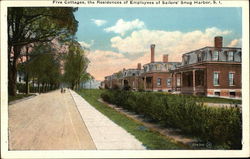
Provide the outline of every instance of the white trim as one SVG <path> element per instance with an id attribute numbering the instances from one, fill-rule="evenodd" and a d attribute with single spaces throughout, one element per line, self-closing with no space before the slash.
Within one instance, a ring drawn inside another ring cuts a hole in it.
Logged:
<path id="1" fill-rule="evenodd" d="M 212 91 L 216 92 L 221 92 L 221 90 L 215 89 L 215 90 Z"/>

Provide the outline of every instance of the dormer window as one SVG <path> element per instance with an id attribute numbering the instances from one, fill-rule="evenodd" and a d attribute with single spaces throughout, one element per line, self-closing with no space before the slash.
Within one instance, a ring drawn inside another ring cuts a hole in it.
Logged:
<path id="1" fill-rule="evenodd" d="M 228 54 L 228 61 L 234 61 L 234 52 L 233 51 L 229 51 Z"/>
<path id="2" fill-rule="evenodd" d="M 213 53 L 212 60 L 214 61 L 218 61 L 219 59 L 219 52 L 218 51 L 214 51 Z"/>
<path id="3" fill-rule="evenodd" d="M 197 60 L 198 62 L 202 62 L 202 53 L 198 53 L 197 56 Z"/>
<path id="4" fill-rule="evenodd" d="M 189 55 L 185 55 L 187 56 L 184 56 L 184 64 L 188 64 L 189 62 Z"/>

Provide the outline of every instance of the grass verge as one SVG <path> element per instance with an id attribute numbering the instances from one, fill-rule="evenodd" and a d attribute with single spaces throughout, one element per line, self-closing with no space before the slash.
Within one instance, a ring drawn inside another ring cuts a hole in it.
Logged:
<path id="1" fill-rule="evenodd" d="M 31 96 L 33 94 L 18 94 L 15 96 L 9 96 L 8 98 L 8 102 L 10 102 L 21 99 L 27 97 Z"/>
<path id="2" fill-rule="evenodd" d="M 242 102 L 242 100 L 234 99 L 230 99 L 215 97 L 196 97 L 199 99 L 204 102 L 211 103 L 221 103 L 236 104 L 241 104 Z"/>
<path id="3" fill-rule="evenodd" d="M 183 95 L 186 96 L 190 96 L 196 99 L 198 100 L 196 101 L 199 101 L 209 103 L 219 103 L 234 104 L 241 104 L 242 102 L 242 100 L 240 99 L 230 99 L 226 98 L 214 97 L 212 97 L 198 96 L 190 95 Z M 162 94 L 167 94 L 169 95 L 176 96 L 176 94 L 165 93 L 165 92 Z"/>
<path id="4" fill-rule="evenodd" d="M 82 96 L 82 97 L 99 111 L 117 124 L 133 135 L 140 141 L 142 142 L 144 146 L 148 149 L 156 150 L 160 150 L 181 149 L 188 149 L 188 147 L 178 143 L 176 143 L 167 138 L 167 137 L 163 136 L 157 132 L 154 132 L 146 128 L 141 124 L 138 123 L 122 114 L 119 113 L 113 109 L 98 101 L 100 97 L 102 90 L 79 90 L 81 91 L 76 92 Z"/>

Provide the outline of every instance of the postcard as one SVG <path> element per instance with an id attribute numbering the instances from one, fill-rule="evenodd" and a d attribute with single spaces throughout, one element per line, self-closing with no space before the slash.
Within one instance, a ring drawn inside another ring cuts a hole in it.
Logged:
<path id="1" fill-rule="evenodd" d="M 1 12 L 1 150 L 2 158 L 164 158 L 187 157 L 249 157 L 249 5 L 249 1 L 213 0 L 108 0 L 30 0 L 23 1 L 4 0 L 0 2 Z"/>

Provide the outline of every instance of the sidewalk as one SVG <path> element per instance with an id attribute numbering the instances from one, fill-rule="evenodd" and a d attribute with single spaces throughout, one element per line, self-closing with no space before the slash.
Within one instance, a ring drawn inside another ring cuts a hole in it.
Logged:
<path id="1" fill-rule="evenodd" d="M 145 149 L 145 148 L 140 141 L 139 141 L 133 136 L 127 132 L 108 118 L 98 111 L 92 106 L 88 103 L 79 95 L 73 91 L 71 90 L 71 94 L 74 100 L 83 120 L 94 142 L 97 149 L 98 150 L 141 150 Z"/>

